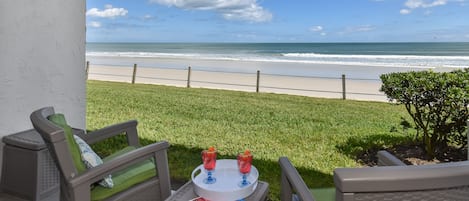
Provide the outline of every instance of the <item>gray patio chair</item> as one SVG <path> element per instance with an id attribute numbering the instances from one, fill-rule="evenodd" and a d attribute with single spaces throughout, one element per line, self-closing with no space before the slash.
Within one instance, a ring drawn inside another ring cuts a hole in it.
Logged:
<path id="1" fill-rule="evenodd" d="M 433 165 L 407 166 L 392 155 L 384 151 L 378 152 L 379 161 L 379 165 L 388 165 L 384 167 L 348 168 L 337 168 L 334 172 L 334 178 L 335 188 L 327 192 L 329 195 L 320 195 L 328 200 L 347 201 L 354 201 L 358 200 L 363 201 L 400 201 L 404 200 L 409 201 L 432 201 L 434 200 L 461 201 L 469 199 L 469 161 L 437 164 Z M 306 201 L 327 201 L 314 194 L 314 189 L 308 189 L 301 177 L 294 167 L 286 157 L 280 157 L 279 162 L 282 170 L 281 191 L 281 200 L 284 201 L 295 199 Z M 293 192 L 297 193 L 295 196 Z"/>
<path id="2" fill-rule="evenodd" d="M 125 133 L 127 137 L 128 147 L 108 157 L 103 159 L 104 163 L 90 169 L 80 170 L 73 157 L 73 152 L 76 147 L 69 146 L 68 138 L 72 135 L 69 131 L 68 126 L 58 125 L 47 118 L 55 114 L 53 107 L 46 107 L 35 111 L 31 114 L 30 118 L 34 127 L 40 134 L 46 143 L 49 150 L 61 174 L 60 197 L 61 201 L 111 200 L 117 200 L 148 201 L 152 200 L 159 201 L 163 201 L 171 194 L 169 172 L 167 157 L 168 142 L 163 141 L 140 147 L 136 129 L 137 121 L 130 121 L 114 125 L 92 132 L 85 134 L 79 136 L 89 144 L 91 144 L 116 135 Z M 114 188 L 107 188 L 94 184 L 111 174 L 114 184 Z"/>

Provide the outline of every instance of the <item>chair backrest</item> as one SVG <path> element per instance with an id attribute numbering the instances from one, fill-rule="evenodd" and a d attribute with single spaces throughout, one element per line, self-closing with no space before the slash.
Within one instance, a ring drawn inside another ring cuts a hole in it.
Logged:
<path id="1" fill-rule="evenodd" d="M 410 166 L 405 165 L 396 158 L 387 152 L 383 151 L 378 154 L 382 164 L 394 166 L 358 168 L 337 168 L 334 170 L 335 196 L 335 201 L 378 201 L 383 200 L 396 201 L 407 200 L 411 201 L 416 200 L 446 200 L 459 201 L 468 200 L 469 196 L 469 161 L 446 163 L 431 165 Z M 281 201 L 290 201 L 296 197 L 303 201 L 314 201 L 314 199 L 305 183 L 295 168 L 286 157 L 280 157 L 279 162 L 282 171 L 281 182 Z"/>
<path id="2" fill-rule="evenodd" d="M 73 162 L 70 151 L 67 144 L 65 135 L 64 130 L 53 123 L 46 118 L 51 115 L 55 114 L 54 107 L 46 107 L 35 111 L 30 115 L 31 122 L 36 130 L 43 138 L 49 150 L 49 151 L 62 175 L 62 179 L 63 178 L 67 180 L 76 176 L 77 174 L 77 170 Z"/>
<path id="3" fill-rule="evenodd" d="M 336 188 L 336 200 L 344 201 L 361 200 L 365 201 L 370 200 L 467 200 L 469 197 L 469 161 L 457 162 L 432 165 L 375 167 L 363 168 L 337 168 L 334 172 L 334 181 Z"/>
<path id="4" fill-rule="evenodd" d="M 294 196 L 298 196 L 301 201 L 315 201 L 310 191 L 296 169 L 291 163 L 287 157 L 280 157 L 278 162 L 281 168 L 281 190 L 280 194 L 281 198 L 281 201 L 290 201 L 294 200 Z M 295 191 L 297 195 L 294 195 Z"/>
<path id="5" fill-rule="evenodd" d="M 377 152 L 378 164 L 378 166 L 405 166 L 406 164 L 390 153 L 384 150 Z"/>

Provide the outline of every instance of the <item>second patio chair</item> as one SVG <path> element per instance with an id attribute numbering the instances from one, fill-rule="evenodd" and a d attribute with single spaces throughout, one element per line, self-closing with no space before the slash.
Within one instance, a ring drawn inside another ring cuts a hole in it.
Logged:
<path id="1" fill-rule="evenodd" d="M 379 151 L 378 156 L 379 160 L 378 164 L 388 166 L 386 167 L 346 168 L 338 168 L 334 170 L 334 181 L 335 187 L 325 193 L 329 195 L 319 195 L 326 198 L 322 199 L 314 194 L 314 188 L 312 191 L 308 188 L 295 168 L 286 157 L 280 157 L 279 162 L 282 171 L 281 182 L 281 201 L 290 201 L 295 199 L 306 201 L 326 201 L 330 200 L 345 201 L 377 201 L 426 200 L 426 201 L 439 200 L 464 201 L 469 197 L 469 161 L 437 164 L 433 165 L 407 166 L 392 155 L 385 151 Z"/>

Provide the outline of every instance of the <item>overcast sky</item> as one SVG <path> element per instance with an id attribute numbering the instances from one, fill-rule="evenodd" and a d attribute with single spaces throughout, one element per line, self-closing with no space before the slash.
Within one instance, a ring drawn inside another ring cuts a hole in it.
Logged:
<path id="1" fill-rule="evenodd" d="M 87 42 L 93 42 L 469 42 L 469 0 L 87 0 L 86 20 L 87 26 Z"/>

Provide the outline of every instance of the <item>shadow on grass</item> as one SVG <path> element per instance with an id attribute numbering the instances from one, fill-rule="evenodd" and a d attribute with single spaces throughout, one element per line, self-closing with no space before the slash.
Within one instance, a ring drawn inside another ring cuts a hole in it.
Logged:
<path id="1" fill-rule="evenodd" d="M 168 152 L 170 172 L 174 186 L 178 187 L 181 184 L 183 184 L 191 179 L 190 176 L 193 170 L 194 169 L 201 164 L 201 148 L 190 148 L 182 145 L 172 144 Z M 253 164 L 258 170 L 260 174 L 258 179 L 269 183 L 269 194 L 270 200 L 279 200 L 280 194 L 280 179 L 281 171 L 277 160 L 274 161 L 258 159 L 254 158 Z M 298 171 L 310 188 L 325 187 L 329 187 L 333 186 L 332 175 L 322 173 L 314 170 L 303 168 L 297 168 Z M 218 155 L 216 159 L 235 159 L 237 155 L 233 154 L 234 155 Z M 143 144 L 155 142 L 154 141 L 142 139 L 141 142 Z"/>
<path id="2" fill-rule="evenodd" d="M 182 145 L 174 144 L 171 145 L 168 151 L 168 156 L 172 187 L 173 190 L 177 189 L 192 178 L 190 177 L 193 170 L 201 164 L 201 155 L 202 148 L 187 147 Z M 278 163 L 278 159 L 272 161 L 268 160 L 256 159 L 254 155 L 253 165 L 260 171 L 259 180 L 269 183 L 269 199 L 276 201 L 280 199 L 280 179 L 281 171 Z M 309 188 L 330 187 L 334 186 L 332 175 L 327 174 L 311 169 L 299 167 L 297 169 Z M 105 156 L 113 152 L 126 146 L 126 139 L 124 135 L 120 135 L 92 145 L 93 149 L 101 156 Z M 145 145 L 159 141 L 148 139 L 140 138 L 140 144 Z M 218 155 L 217 159 L 235 159 L 237 155 L 233 154 L 234 155 Z"/>
<path id="3" fill-rule="evenodd" d="M 351 137 L 347 139 L 345 143 L 337 145 L 336 147 L 340 152 L 357 161 L 363 164 L 374 164 L 375 161 L 377 161 L 376 153 L 380 150 L 398 145 L 408 144 L 412 143 L 412 137 L 408 136 L 401 135 L 403 136 L 380 134 L 375 135 L 370 135 L 363 137 Z"/>

